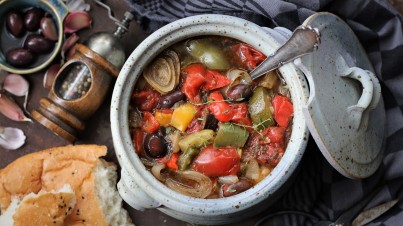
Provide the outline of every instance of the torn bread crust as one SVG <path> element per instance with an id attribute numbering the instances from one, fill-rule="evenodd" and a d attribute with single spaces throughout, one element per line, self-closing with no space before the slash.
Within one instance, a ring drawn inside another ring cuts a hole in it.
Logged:
<path id="1" fill-rule="evenodd" d="M 22 200 L 17 196 L 12 196 L 12 202 L 4 213 L 0 217 L 0 225 L 7 226 L 22 226 L 27 225 L 36 226 L 51 225 L 60 226 L 64 225 L 64 220 L 72 211 L 76 203 L 74 192 L 70 185 L 67 184 L 58 190 L 53 190 L 49 192 L 42 190 L 37 194 L 31 193 L 25 196 Z"/>
<path id="2" fill-rule="evenodd" d="M 11 203 L 13 194 L 22 197 L 32 192 L 36 194 L 41 190 L 48 191 L 60 189 L 65 184 L 70 184 L 75 194 L 76 200 L 76 204 L 70 213 L 64 220 L 64 225 L 133 225 L 126 211 L 121 206 L 122 200 L 116 190 L 116 182 L 117 178 L 116 169 L 116 165 L 100 159 L 100 157 L 105 156 L 107 151 L 106 146 L 90 145 L 78 145 L 74 146 L 67 146 L 54 148 L 26 155 L 16 160 L 0 171 L 0 206 L 2 211 L 5 211 Z"/>

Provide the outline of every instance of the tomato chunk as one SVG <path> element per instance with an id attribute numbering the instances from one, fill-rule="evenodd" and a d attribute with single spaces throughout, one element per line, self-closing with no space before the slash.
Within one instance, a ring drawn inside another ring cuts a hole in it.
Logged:
<path id="1" fill-rule="evenodd" d="M 236 149 L 237 148 L 222 148 L 216 149 L 212 146 L 208 146 L 201 151 L 194 161 L 193 169 L 207 176 L 211 177 L 215 177 L 231 175 L 237 175 L 240 170 L 240 157 Z"/>
<path id="2" fill-rule="evenodd" d="M 211 102 L 209 106 L 209 111 L 213 113 L 213 114 L 216 118 L 218 120 L 221 122 L 229 122 L 232 118 L 234 114 L 233 109 L 229 104 L 225 102 L 223 96 L 218 91 L 214 91 L 214 92 L 210 94 L 210 100 Z"/>
<path id="3" fill-rule="evenodd" d="M 134 145 L 135 150 L 138 155 L 142 154 L 143 150 L 143 145 L 144 133 L 140 128 L 136 128 L 133 133 L 132 138 Z"/>
<path id="4" fill-rule="evenodd" d="M 261 132 L 263 135 L 269 139 L 270 143 L 277 143 L 281 145 L 281 147 L 284 143 L 284 136 L 285 128 L 283 127 L 271 126 Z M 268 141 L 264 141 L 264 140 L 259 143 L 264 144 Z"/>
<path id="5" fill-rule="evenodd" d="M 144 111 L 151 111 L 155 108 L 158 103 L 160 98 L 160 94 L 156 91 L 152 90 L 141 90 L 143 91 L 138 91 L 133 93 L 132 95 L 132 99 L 137 106 L 138 106 L 139 110 Z"/>
<path id="6" fill-rule="evenodd" d="M 233 46 L 232 45 L 232 49 L 234 52 L 239 61 L 244 65 L 250 70 L 254 69 L 259 64 L 267 57 L 261 52 L 249 45 L 244 43 L 241 43 Z"/>
<path id="7" fill-rule="evenodd" d="M 276 94 L 272 101 L 273 106 L 274 110 L 274 118 L 278 125 L 282 127 L 287 127 L 290 121 L 293 116 L 293 106 L 289 99 L 287 97 Z"/>
<path id="8" fill-rule="evenodd" d="M 231 82 L 232 81 L 225 76 L 216 71 L 212 70 L 207 70 L 205 76 L 206 81 L 202 88 L 204 90 L 210 91 L 216 89 L 229 85 Z"/>
<path id="9" fill-rule="evenodd" d="M 204 83 L 206 82 L 206 78 L 205 77 L 206 71 L 205 67 L 201 64 L 192 64 L 183 69 L 182 72 L 183 73 L 187 75 L 184 82 L 183 83 L 181 91 L 185 94 L 188 99 L 192 102 L 198 103 L 201 99 L 199 94 L 199 90 Z"/>
<path id="10" fill-rule="evenodd" d="M 160 126 L 158 122 L 154 116 L 149 112 L 145 111 L 144 113 L 143 111 L 142 130 L 149 134 L 157 132 Z"/>

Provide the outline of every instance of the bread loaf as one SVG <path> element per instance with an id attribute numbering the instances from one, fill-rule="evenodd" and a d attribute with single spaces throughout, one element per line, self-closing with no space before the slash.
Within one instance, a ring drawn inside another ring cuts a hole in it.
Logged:
<path id="1" fill-rule="evenodd" d="M 24 197 L 35 197 L 42 200 L 46 197 L 51 200 L 52 194 L 56 194 L 61 192 L 65 186 L 70 186 L 74 194 L 75 203 L 69 212 L 62 212 L 66 215 L 61 225 L 133 225 L 126 210 L 122 208 L 122 200 L 116 189 L 116 179 L 117 181 L 116 165 L 99 158 L 106 155 L 107 150 L 105 146 L 89 145 L 77 145 L 75 146 L 66 146 L 54 148 L 26 155 L 16 160 L 0 171 L 0 202 L 1 216 L 8 212 L 8 208 L 13 205 L 13 200 L 21 200 L 17 206 L 12 216 L 14 220 L 30 216 L 24 206 L 27 204 Z M 53 212 L 45 209 L 44 211 L 52 215 Z M 2 222 L 0 217 L 0 225 L 7 225 Z M 54 203 L 50 203 L 49 205 L 57 203 L 54 199 Z M 46 204 L 44 208 L 50 208 Z"/>

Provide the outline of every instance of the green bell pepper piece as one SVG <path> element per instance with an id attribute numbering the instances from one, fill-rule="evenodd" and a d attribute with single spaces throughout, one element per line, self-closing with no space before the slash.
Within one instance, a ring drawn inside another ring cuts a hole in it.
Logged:
<path id="1" fill-rule="evenodd" d="M 243 147 L 245 144 L 249 136 L 249 132 L 244 128 L 240 126 L 229 123 L 221 123 L 217 133 L 217 135 L 214 141 L 214 147 L 217 148 L 230 146 L 233 147 Z"/>

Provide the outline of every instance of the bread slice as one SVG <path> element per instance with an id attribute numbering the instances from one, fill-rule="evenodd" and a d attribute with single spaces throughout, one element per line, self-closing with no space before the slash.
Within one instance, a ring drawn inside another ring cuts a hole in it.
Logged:
<path id="1" fill-rule="evenodd" d="M 5 226 L 24 226 L 28 225 L 33 226 L 42 226 L 46 225 L 63 226 L 65 218 L 71 213 L 76 203 L 75 195 L 70 185 L 67 184 L 60 189 L 56 191 L 47 192 L 42 190 L 37 194 L 31 193 L 27 195 L 21 200 L 16 196 L 12 196 L 12 202 L 4 213 L 5 214 L 0 215 L 0 225 Z"/>
<path id="2" fill-rule="evenodd" d="M 116 179 L 117 181 L 116 165 L 105 161 L 99 158 L 106 155 L 107 150 L 105 146 L 91 145 L 78 145 L 74 146 L 66 146 L 54 148 L 26 155 L 16 160 L 0 171 L 0 208 L 3 213 L 10 205 L 14 196 L 17 196 L 21 200 L 30 193 L 38 194 L 42 190 L 46 192 L 60 189 L 67 184 L 70 185 L 75 195 L 76 203 L 69 214 L 65 217 L 63 225 L 95 225 L 99 226 L 108 225 L 133 225 L 128 215 L 127 211 L 122 208 L 122 200 L 116 189 Z"/>

